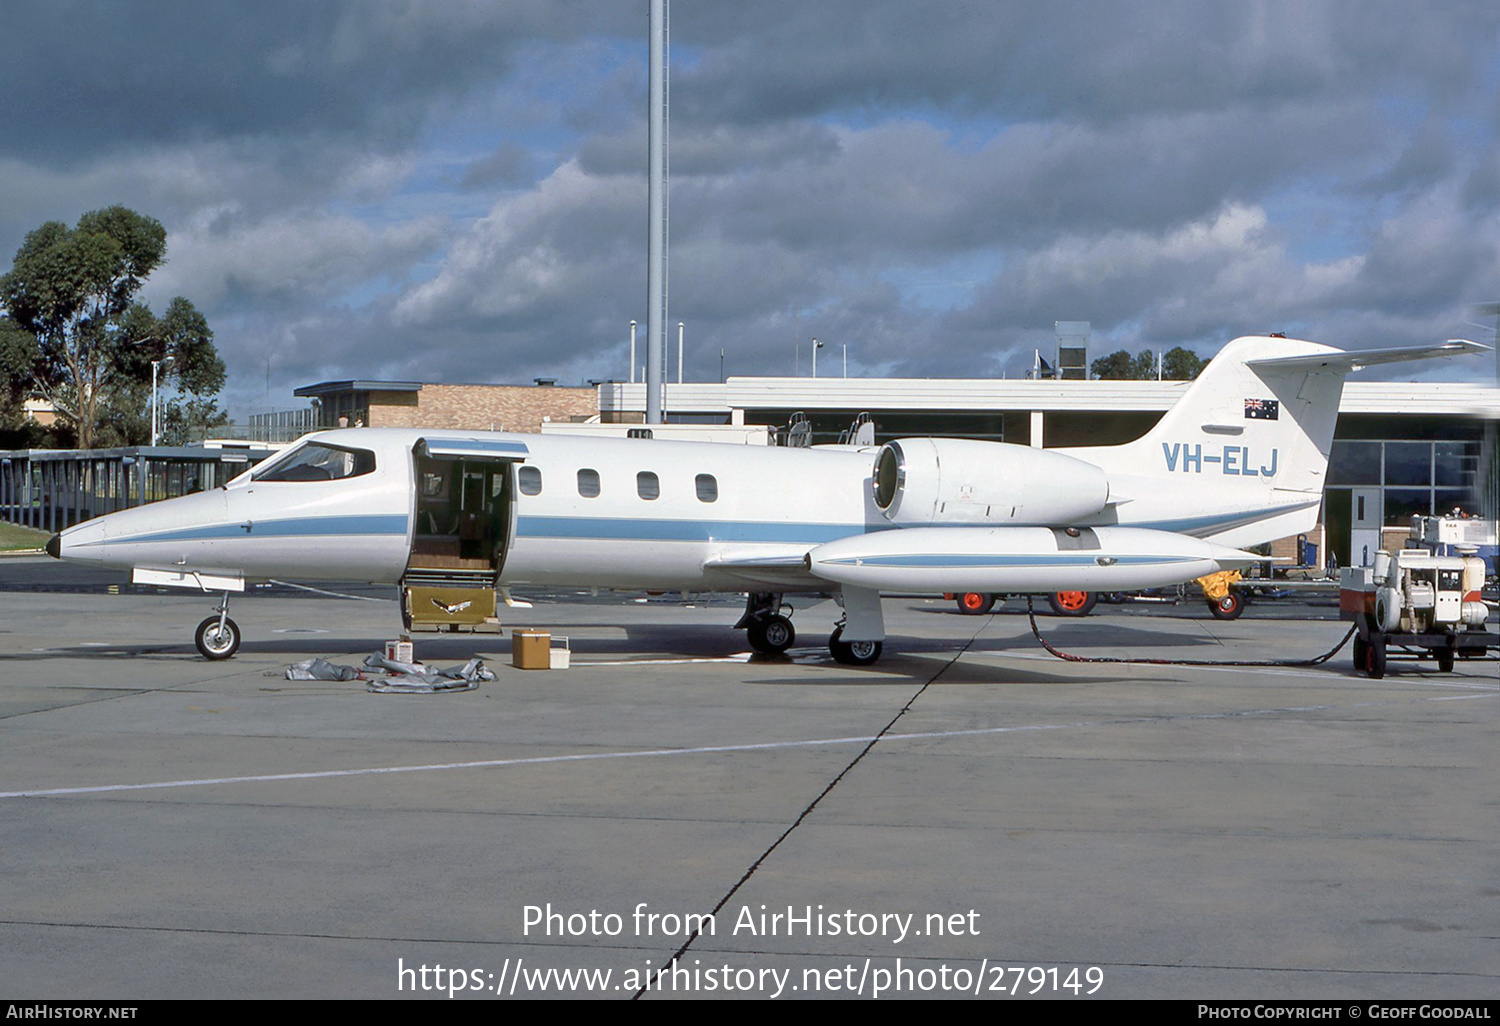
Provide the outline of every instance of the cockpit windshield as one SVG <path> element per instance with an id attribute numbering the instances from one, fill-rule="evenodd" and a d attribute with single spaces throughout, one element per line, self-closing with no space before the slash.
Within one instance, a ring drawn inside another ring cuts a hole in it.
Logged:
<path id="1" fill-rule="evenodd" d="M 375 457 L 371 451 L 344 448 L 313 442 L 308 442 L 290 451 L 284 456 L 252 472 L 252 479 L 259 482 L 332 481 L 369 474 L 375 469 Z"/>

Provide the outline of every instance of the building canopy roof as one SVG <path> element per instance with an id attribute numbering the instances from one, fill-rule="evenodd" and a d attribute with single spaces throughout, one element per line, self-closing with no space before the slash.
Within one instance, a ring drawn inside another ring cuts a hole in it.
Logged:
<path id="1" fill-rule="evenodd" d="M 323 382 L 297 388 L 293 394 L 299 397 L 320 397 L 331 394 L 361 391 L 401 392 L 416 392 L 421 390 L 423 386 L 421 382 L 403 381 L 345 380 Z"/>

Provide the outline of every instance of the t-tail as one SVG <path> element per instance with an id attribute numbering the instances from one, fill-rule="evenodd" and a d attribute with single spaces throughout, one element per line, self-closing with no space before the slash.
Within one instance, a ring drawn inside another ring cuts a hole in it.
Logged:
<path id="1" fill-rule="evenodd" d="M 1144 437 L 1123 445 L 1061 450 L 1105 469 L 1110 481 L 1110 507 L 1098 522 L 1145 527 L 1188 534 L 1243 548 L 1311 530 L 1316 525 L 1344 381 L 1349 372 L 1374 364 L 1480 352 L 1486 348 L 1462 340 L 1434 346 L 1349 352 L 1321 344 L 1276 336 L 1246 336 L 1230 342 L 1211 361 L 1195 381 L 1184 384 L 1181 398 Z"/>

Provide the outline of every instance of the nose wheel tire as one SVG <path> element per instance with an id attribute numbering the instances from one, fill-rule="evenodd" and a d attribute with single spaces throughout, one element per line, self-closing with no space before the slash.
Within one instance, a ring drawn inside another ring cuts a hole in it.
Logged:
<path id="1" fill-rule="evenodd" d="M 794 644 L 796 635 L 792 622 L 786 617 L 778 614 L 753 620 L 747 627 L 747 634 L 750 645 L 758 652 L 768 655 L 778 655 L 783 653 Z"/>
<path id="2" fill-rule="evenodd" d="M 242 640 L 239 626 L 231 619 L 225 618 L 221 629 L 220 616 L 214 615 L 207 618 L 198 625 L 195 634 L 196 647 L 205 658 L 214 661 L 228 659 L 236 653 Z"/>
<path id="3" fill-rule="evenodd" d="M 1098 597 L 1096 593 L 1085 591 L 1058 591 L 1047 596 L 1049 603 L 1055 615 L 1074 617 L 1082 617 L 1088 615 L 1097 603 Z"/>
<path id="4" fill-rule="evenodd" d="M 835 661 L 844 665 L 861 666 L 871 665 L 878 661 L 883 651 L 883 643 L 879 641 L 865 641 L 843 642 L 842 637 L 842 627 L 833 630 L 828 643 L 831 654 Z"/>

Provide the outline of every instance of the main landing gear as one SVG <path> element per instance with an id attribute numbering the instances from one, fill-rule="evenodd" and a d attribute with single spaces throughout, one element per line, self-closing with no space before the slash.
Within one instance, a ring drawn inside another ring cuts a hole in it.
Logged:
<path id="1" fill-rule="evenodd" d="M 795 643 L 796 633 L 789 615 L 793 611 L 791 607 L 782 603 L 782 595 L 775 593 L 750 593 L 745 612 L 735 627 L 746 629 L 749 643 L 754 650 L 763 655 L 782 655 Z M 842 637 L 846 621 L 841 620 L 828 638 L 829 653 L 838 664 L 853 666 L 870 666 L 880 659 L 883 649 L 883 642 L 866 640 L 845 642 Z M 877 608 L 879 597 L 874 597 Z M 845 594 L 846 612 L 848 598 Z"/>
<path id="2" fill-rule="evenodd" d="M 781 593 L 749 593 L 745 613 L 735 626 L 746 630 L 750 646 L 762 655 L 781 655 L 795 643 L 796 633 L 790 618 L 782 611 L 793 612 L 792 607 L 783 605 Z"/>
<path id="3" fill-rule="evenodd" d="M 879 641 L 862 641 L 846 642 L 842 640 L 843 625 L 841 624 L 833 630 L 828 643 L 830 652 L 835 661 L 844 665 L 861 666 L 873 665 L 880 658 L 883 648 L 883 643 Z"/>
<path id="4" fill-rule="evenodd" d="M 794 626 L 788 617 L 779 613 L 759 618 L 746 627 L 751 646 L 762 654 L 775 655 L 782 654 L 792 646 L 796 637 Z"/>
<path id="5" fill-rule="evenodd" d="M 228 617 L 229 594 L 227 590 L 214 615 L 202 620 L 195 632 L 196 647 L 204 657 L 212 661 L 224 660 L 233 656 L 238 650 L 241 640 L 241 632 L 236 622 Z"/>

